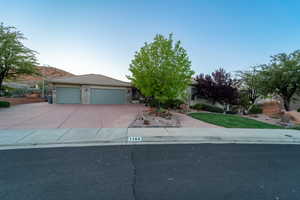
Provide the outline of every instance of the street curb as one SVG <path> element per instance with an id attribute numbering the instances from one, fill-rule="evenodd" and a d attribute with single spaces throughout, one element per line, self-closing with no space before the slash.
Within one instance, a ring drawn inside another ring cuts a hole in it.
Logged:
<path id="1" fill-rule="evenodd" d="M 117 141 L 114 142 L 110 141 L 96 141 L 76 142 L 54 143 L 32 144 L 24 144 L 0 145 L 0 150 L 24 149 L 54 148 L 67 147 L 76 147 L 107 146 L 123 146 L 146 145 L 154 145 L 175 144 L 276 144 L 280 145 L 284 144 L 295 145 L 300 145 L 300 141 L 297 140 L 293 141 L 271 140 L 258 140 L 254 141 L 246 140 L 205 140 L 206 139 L 200 140 L 194 140 L 191 138 L 188 140 L 171 140 L 168 136 L 168 141 L 163 141 L 151 140 L 139 142 Z M 165 137 L 160 137 L 161 140 Z M 150 139 L 149 137 L 146 139 Z"/>

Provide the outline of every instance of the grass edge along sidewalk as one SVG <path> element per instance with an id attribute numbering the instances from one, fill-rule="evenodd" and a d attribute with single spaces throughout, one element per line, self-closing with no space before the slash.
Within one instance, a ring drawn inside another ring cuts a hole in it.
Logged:
<path id="1" fill-rule="evenodd" d="M 284 127 L 266 123 L 252 119 L 240 116 L 227 114 L 209 113 L 191 113 L 188 115 L 196 119 L 209 123 L 227 128 L 249 128 L 268 129 L 284 129 Z"/>

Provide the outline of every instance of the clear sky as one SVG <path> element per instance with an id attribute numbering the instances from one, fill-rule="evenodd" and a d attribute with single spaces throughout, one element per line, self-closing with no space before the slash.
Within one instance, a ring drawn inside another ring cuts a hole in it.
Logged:
<path id="1" fill-rule="evenodd" d="M 197 73 L 210 73 L 218 67 L 222 67 L 231 72 L 248 68 L 249 66 L 268 62 L 271 55 L 283 52 L 290 52 L 300 48 L 300 0 L 280 0 L 206 0 L 183 0 L 179 1 L 173 0 L 142 0 L 130 1 L 122 0 L 116 1 L 110 0 L 0 0 L 0 21 L 18 28 L 29 39 L 24 43 L 30 48 L 39 52 L 38 58 L 40 63 L 60 68 L 76 74 L 97 73 L 106 75 L 126 81 L 125 75 L 129 74 L 128 70 L 129 64 L 135 52 L 147 41 L 151 41 L 157 32 L 166 35 L 172 32 L 176 40 L 181 40 L 189 55 L 192 62 L 192 69 Z"/>

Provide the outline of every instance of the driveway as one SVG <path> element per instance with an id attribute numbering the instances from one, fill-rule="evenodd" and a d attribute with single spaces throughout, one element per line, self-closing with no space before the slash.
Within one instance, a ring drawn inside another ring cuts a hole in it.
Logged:
<path id="1" fill-rule="evenodd" d="M 94 105 L 72 104 L 49 104 L 44 102 L 42 103 L 37 103 L 17 105 L 7 108 L 0 109 L 0 129 L 34 129 L 57 128 L 127 128 L 135 118 L 137 114 L 145 109 L 145 106 L 137 104 L 115 105 Z M 182 128 L 219 128 L 218 126 L 214 125 L 194 119 L 184 114 L 176 113 L 180 119 Z"/>
<path id="2" fill-rule="evenodd" d="M 129 125 L 134 119 L 138 112 L 142 111 L 145 107 L 142 105 L 131 104 L 127 105 L 92 105 L 64 104 L 66 105 L 58 104 L 35 103 L 33 104 L 26 104 L 14 106 L 6 109 L 0 109 L 0 129 L 19 129 L 42 128 L 118 128 L 124 128 L 129 126 Z"/>

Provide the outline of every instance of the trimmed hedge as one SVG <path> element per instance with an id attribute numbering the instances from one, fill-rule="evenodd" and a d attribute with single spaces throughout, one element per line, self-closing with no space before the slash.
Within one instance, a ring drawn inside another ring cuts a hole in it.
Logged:
<path id="1" fill-rule="evenodd" d="M 297 112 L 300 112 L 300 108 L 299 109 L 298 107 Z"/>
<path id="2" fill-rule="evenodd" d="M 0 101 L 0 107 L 5 108 L 10 107 L 10 103 L 5 101 Z"/>
<path id="3" fill-rule="evenodd" d="M 210 112 L 219 113 L 223 113 L 224 111 L 223 109 L 212 105 L 206 104 L 196 104 L 193 106 L 191 106 L 192 109 L 201 110 Z"/>
<path id="4" fill-rule="evenodd" d="M 261 107 L 257 105 L 253 105 L 253 107 L 252 105 L 248 112 L 250 114 L 261 114 L 263 111 Z"/>

